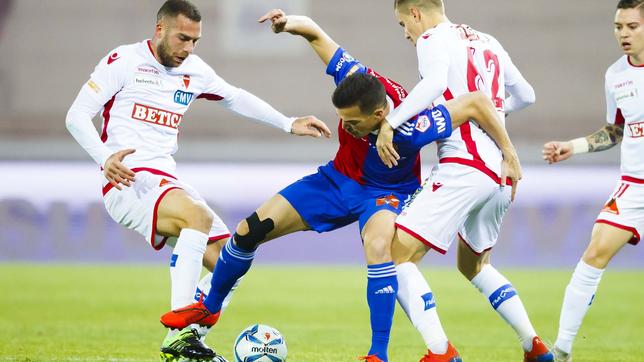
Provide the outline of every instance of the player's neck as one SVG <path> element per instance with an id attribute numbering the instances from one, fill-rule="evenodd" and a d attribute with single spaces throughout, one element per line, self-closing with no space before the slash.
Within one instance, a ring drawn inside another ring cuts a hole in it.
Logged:
<path id="1" fill-rule="evenodd" d="M 162 65 L 160 58 L 159 59 L 157 48 L 159 39 L 158 39 L 155 37 L 153 37 L 150 41 L 150 50 L 151 50 L 154 57 L 160 65 L 161 63 Z"/>
<path id="2" fill-rule="evenodd" d="M 628 57 L 629 59 L 629 63 L 633 65 L 634 66 L 641 67 L 639 66 L 644 66 L 644 54 L 639 54 L 637 55 L 629 55 Z"/>
<path id="3" fill-rule="evenodd" d="M 438 12 L 434 12 L 427 14 L 428 15 L 424 18 L 426 19 L 423 23 L 423 31 L 426 31 L 437 26 L 438 25 L 444 23 L 448 23 L 450 22 L 448 18 L 447 18 L 445 14 Z"/>

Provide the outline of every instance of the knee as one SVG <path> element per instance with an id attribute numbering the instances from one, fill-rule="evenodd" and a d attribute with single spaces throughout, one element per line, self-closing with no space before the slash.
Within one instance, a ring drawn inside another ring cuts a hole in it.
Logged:
<path id="1" fill-rule="evenodd" d="M 392 261 L 391 250 L 391 241 L 384 237 L 366 237 L 364 241 L 364 247 L 366 259 L 368 264 L 377 264 L 384 263 Z"/>
<path id="2" fill-rule="evenodd" d="M 240 221 L 237 225 L 235 233 L 237 236 L 237 234 L 241 235 L 245 235 L 249 233 L 249 227 L 247 222 L 245 218 L 244 220 Z"/>
<path id="3" fill-rule="evenodd" d="M 426 253 L 428 249 L 423 245 L 425 244 L 418 243 L 414 245 L 404 244 L 394 239 L 391 246 L 391 253 L 393 261 L 396 265 L 408 262 L 417 263 L 421 260 Z"/>
<path id="4" fill-rule="evenodd" d="M 606 252 L 601 248 L 591 244 L 584 252 L 582 258 L 584 262 L 594 267 L 602 269 L 605 268 L 610 260 L 610 258 Z"/>
<path id="5" fill-rule="evenodd" d="M 234 237 L 235 245 L 244 250 L 250 251 L 254 251 L 261 243 L 265 241 L 268 234 L 275 229 L 275 224 L 271 218 L 267 218 L 263 220 L 260 220 L 258 215 L 256 212 L 238 224 Z"/>

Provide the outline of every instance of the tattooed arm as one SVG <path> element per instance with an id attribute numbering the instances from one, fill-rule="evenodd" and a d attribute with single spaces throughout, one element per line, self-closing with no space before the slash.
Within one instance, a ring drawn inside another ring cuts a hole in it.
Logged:
<path id="1" fill-rule="evenodd" d="M 579 138 L 565 142 L 554 141 L 546 143 L 543 148 L 543 159 L 550 164 L 568 159 L 575 153 L 594 152 L 598 152 L 608 150 L 620 142 L 623 138 L 624 124 L 608 124 L 585 138 Z"/>
<path id="2" fill-rule="evenodd" d="M 614 124 L 608 124 L 596 132 L 584 138 L 588 141 L 588 152 L 597 152 L 606 150 L 611 148 L 617 144 L 621 141 L 623 137 L 624 125 L 622 124 L 618 125 Z"/>

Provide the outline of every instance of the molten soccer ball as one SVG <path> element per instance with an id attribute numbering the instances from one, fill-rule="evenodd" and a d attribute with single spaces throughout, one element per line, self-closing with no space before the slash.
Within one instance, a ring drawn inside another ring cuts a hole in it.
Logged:
<path id="1" fill-rule="evenodd" d="M 287 348 L 286 343 L 279 331 L 267 325 L 255 324 L 243 330 L 236 340 L 234 347 L 234 354 L 236 362 L 282 362 L 286 360 L 287 354 Z"/>

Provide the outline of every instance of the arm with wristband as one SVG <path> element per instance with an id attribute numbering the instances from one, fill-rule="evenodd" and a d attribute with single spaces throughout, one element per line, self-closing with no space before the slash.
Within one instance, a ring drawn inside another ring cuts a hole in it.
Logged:
<path id="1" fill-rule="evenodd" d="M 623 137 L 624 127 L 624 119 L 609 88 L 606 85 L 605 90 L 607 109 L 606 118 L 607 124 L 595 132 L 585 137 L 576 138 L 568 141 L 552 141 L 545 144 L 542 152 L 544 160 L 550 164 L 566 160 L 576 154 L 591 152 L 598 152 L 607 150 L 620 143 Z"/>

